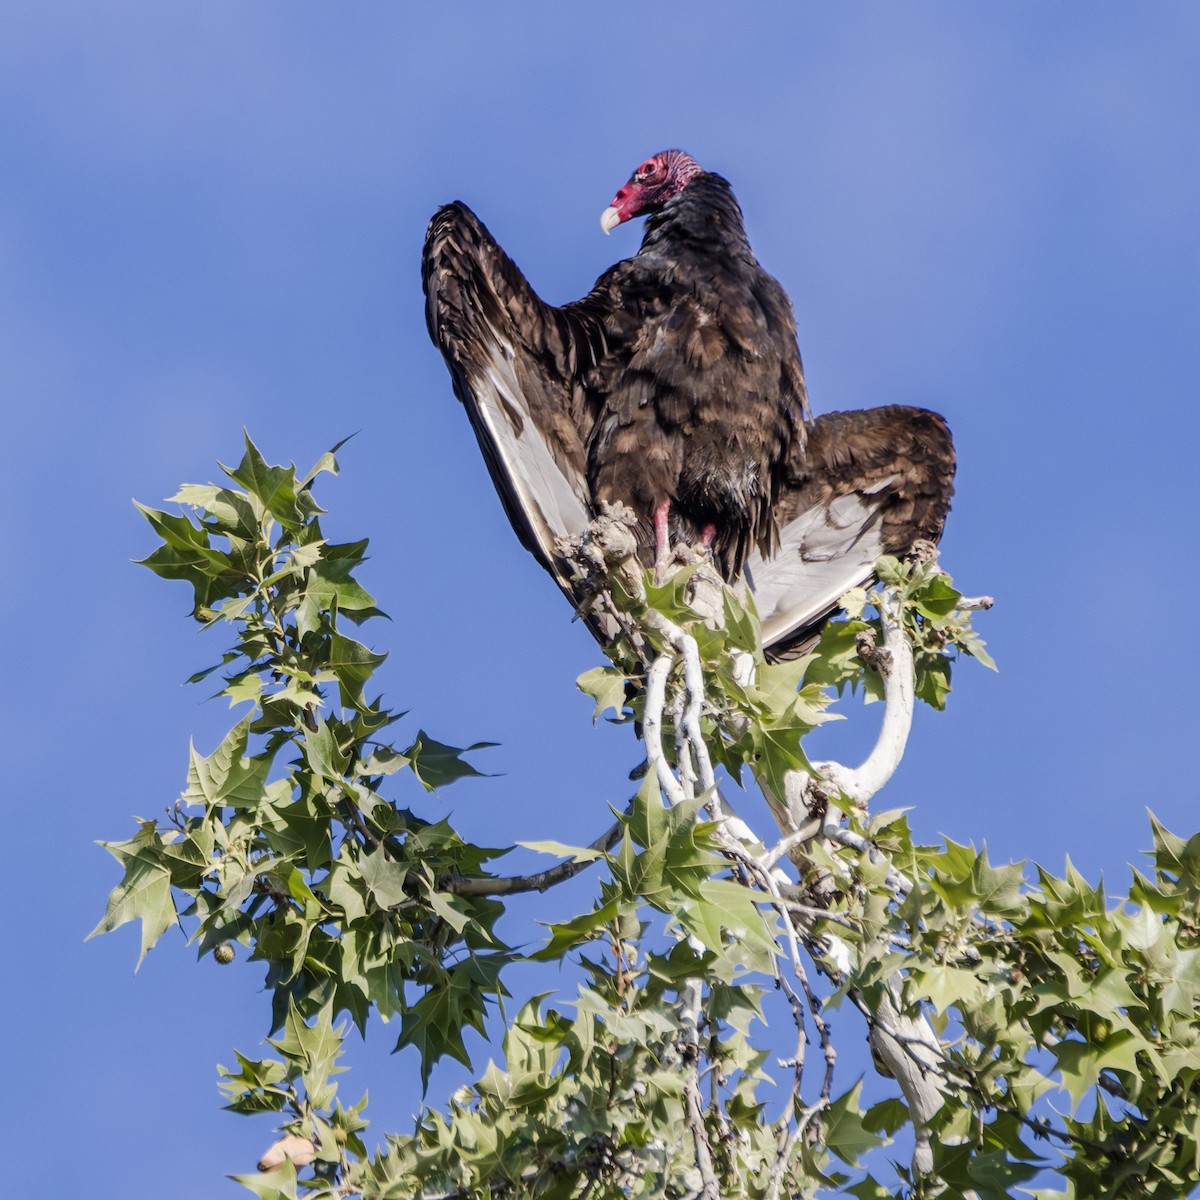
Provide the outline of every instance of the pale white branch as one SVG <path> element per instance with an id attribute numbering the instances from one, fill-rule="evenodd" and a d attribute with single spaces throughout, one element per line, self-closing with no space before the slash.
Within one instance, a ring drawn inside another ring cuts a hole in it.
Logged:
<path id="1" fill-rule="evenodd" d="M 662 738 L 662 721 L 665 704 L 667 680 L 674 662 L 673 655 L 664 653 L 657 656 L 651 664 L 647 674 L 643 719 L 643 737 L 647 752 L 647 759 L 656 776 L 664 794 L 672 805 L 682 803 L 686 798 L 685 791 L 673 772 L 664 752 Z"/>
<path id="2" fill-rule="evenodd" d="M 684 732 L 694 754 L 702 789 L 711 796 L 714 807 L 714 815 L 718 815 L 720 802 L 710 755 L 701 727 L 701 718 L 705 692 L 702 666 L 696 641 L 691 635 L 681 634 L 679 644 L 684 667 L 685 703 L 682 715 Z"/>
<path id="3" fill-rule="evenodd" d="M 764 866 L 768 868 L 772 867 L 794 849 L 811 839 L 813 831 L 806 829 L 800 829 L 785 836 L 769 851 L 761 861 Z"/>
<path id="4" fill-rule="evenodd" d="M 928 1123 L 945 1102 L 945 1082 L 941 1066 L 943 1053 L 936 1035 L 926 1018 L 904 1015 L 894 1001 L 892 993 L 897 985 L 893 983 L 871 1014 L 870 1044 L 881 1065 L 895 1078 L 907 1102 L 916 1138 L 913 1159 L 914 1170 L 924 1174 L 933 1170 L 933 1157 Z"/>
<path id="5" fill-rule="evenodd" d="M 684 987 L 681 1019 L 685 1060 L 687 1064 L 685 1091 L 687 1123 L 692 1136 L 696 1165 L 701 1177 L 701 1189 L 699 1195 L 706 1200 L 720 1200 L 720 1190 L 716 1177 L 704 1117 L 704 1104 L 700 1086 L 699 1071 L 700 1057 L 699 1024 L 702 995 L 701 981 L 693 978 Z"/>
<path id="6" fill-rule="evenodd" d="M 839 793 L 861 808 L 886 785 L 901 761 L 912 724 L 915 696 L 912 647 L 903 628 L 900 602 L 894 591 L 888 588 L 879 602 L 883 645 L 870 651 L 871 665 L 881 674 L 884 694 L 884 714 L 874 748 L 860 766 L 852 769 L 835 762 L 813 763 L 817 779 L 804 772 L 792 772 L 786 779 L 786 803 L 794 825 L 798 827 L 812 814 L 812 790 Z"/>

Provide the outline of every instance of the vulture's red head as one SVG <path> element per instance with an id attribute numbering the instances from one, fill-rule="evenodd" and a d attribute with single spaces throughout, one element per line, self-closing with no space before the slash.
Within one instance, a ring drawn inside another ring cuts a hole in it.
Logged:
<path id="1" fill-rule="evenodd" d="M 693 177 L 702 172 L 702 168 L 691 156 L 680 150 L 668 150 L 659 153 L 646 160 L 634 172 L 627 183 L 618 190 L 611 204 L 601 215 L 600 223 L 605 235 L 620 224 L 642 214 L 657 211 L 684 188 Z"/>

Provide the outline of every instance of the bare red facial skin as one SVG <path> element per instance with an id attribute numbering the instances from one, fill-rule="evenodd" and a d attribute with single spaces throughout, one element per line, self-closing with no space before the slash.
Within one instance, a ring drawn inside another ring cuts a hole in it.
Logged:
<path id="1" fill-rule="evenodd" d="M 668 150 L 652 156 L 637 168 L 629 180 L 618 190 L 610 206 L 601 217 L 601 225 L 606 233 L 619 224 L 644 213 L 656 211 L 681 190 L 703 169 L 687 154 L 678 150 Z"/>

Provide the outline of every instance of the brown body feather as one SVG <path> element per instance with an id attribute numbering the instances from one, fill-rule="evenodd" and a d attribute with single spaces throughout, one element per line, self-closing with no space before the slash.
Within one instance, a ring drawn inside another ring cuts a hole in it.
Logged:
<path id="1" fill-rule="evenodd" d="M 594 398 L 596 421 L 587 438 L 589 486 L 592 502 L 622 500 L 647 519 L 662 500 L 669 499 L 675 535 L 694 538 L 706 525 L 714 526 L 713 554 L 727 578 L 737 577 L 752 546 L 769 553 L 777 532 L 772 512 L 790 459 L 804 449 L 805 389 L 790 300 L 779 284 L 755 260 L 744 231 L 741 212 L 725 179 L 703 172 L 648 220 L 639 255 L 615 266 L 601 278 L 586 305 L 603 289 L 607 302 L 608 354 L 585 378 Z M 647 561 L 652 561 L 653 541 L 647 527 L 641 540 Z"/>

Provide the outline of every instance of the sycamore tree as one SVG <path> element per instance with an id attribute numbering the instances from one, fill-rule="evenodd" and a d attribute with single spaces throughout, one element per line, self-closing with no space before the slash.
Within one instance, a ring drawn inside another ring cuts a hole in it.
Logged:
<path id="1" fill-rule="evenodd" d="M 611 513 L 575 548 L 580 590 L 617 634 L 579 686 L 644 744 L 645 766 L 625 809 L 598 817 L 590 845 L 533 844 L 554 860 L 537 875 L 504 874 L 499 851 L 471 844 L 445 821 L 389 798 L 405 771 L 432 792 L 476 772 L 461 750 L 420 731 L 398 734 L 402 715 L 382 705 L 371 680 L 386 656 L 353 635 L 381 610 L 356 578 L 367 543 L 325 541 L 313 485 L 337 467 L 331 451 L 307 473 L 268 464 L 251 441 L 223 485 L 184 485 L 171 512 L 142 509 L 160 542 L 144 565 L 194 589 L 194 619 L 223 633 L 228 649 L 192 679 L 215 681 L 237 718 L 216 748 L 189 751 L 185 787 L 162 821 L 142 820 L 127 840 L 104 843 L 124 871 L 96 933 L 141 921 L 141 954 L 178 927 L 203 955 L 251 966 L 247 988 L 266 980 L 265 1046 L 235 1051 L 219 1082 L 229 1108 L 263 1121 L 264 1159 L 241 1183 L 262 1198 L 695 1197 L 1183 1197 L 1200 1177 L 1200 836 L 1182 840 L 1155 823 L 1153 859 L 1115 903 L 1069 867 L 1064 878 L 1025 864 L 995 865 L 972 846 L 915 844 L 903 812 L 875 802 L 903 753 L 915 699 L 943 707 L 955 657 L 988 658 L 970 623 L 973 608 L 935 563 L 880 560 L 876 591 L 851 593 L 810 654 L 778 665 L 764 658 L 755 613 L 699 563 L 657 585 L 636 563 L 623 514 Z M 395 1017 L 401 1046 L 418 1054 L 424 1082 L 447 1055 L 471 1068 L 475 1082 L 429 1101 L 410 1130 L 375 1130 L 338 1073 L 345 1038 L 365 1034 Z M 883 703 L 878 743 L 860 766 L 808 761 L 802 744 L 840 696 L 860 689 Z M 524 997 L 514 990 L 526 962 L 572 963 L 560 994 Z M 509 906 L 543 923 L 535 949 L 508 946 L 496 925 Z M 774 823 L 752 830 L 729 801 L 737 784 L 762 788 Z M 866 1035 L 879 1080 L 844 1075 L 838 1051 Z M 587 873 L 592 898 L 581 913 L 556 900 L 558 883 Z M 495 1041 L 485 1065 L 468 1052 L 467 1030 Z"/>

